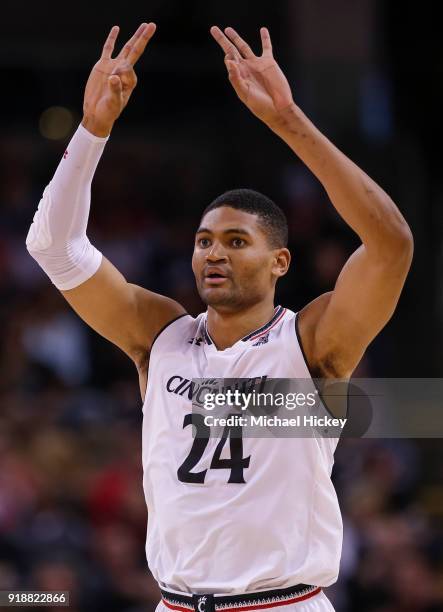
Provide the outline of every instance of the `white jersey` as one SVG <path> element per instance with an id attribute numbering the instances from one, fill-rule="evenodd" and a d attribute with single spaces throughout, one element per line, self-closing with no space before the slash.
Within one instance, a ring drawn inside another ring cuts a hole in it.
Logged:
<path id="1" fill-rule="evenodd" d="M 147 391 L 143 409 L 143 445 L 144 491 L 148 508 L 147 557 L 152 574 L 163 588 L 182 592 L 232 594 L 288 587 L 300 583 L 326 587 L 337 580 L 342 543 L 342 520 L 336 494 L 330 478 L 337 440 L 317 437 L 242 438 L 243 461 L 240 477 L 230 478 L 231 469 L 214 469 L 214 459 L 220 439 L 195 440 L 190 423 L 192 380 L 213 378 L 311 378 L 296 331 L 296 313 L 278 306 L 271 321 L 221 352 L 208 335 L 205 312 L 196 317 L 184 315 L 172 322 L 157 336 L 151 351 Z M 218 448 L 218 459 L 230 458 L 230 446 L 225 443 L 221 455 Z"/>

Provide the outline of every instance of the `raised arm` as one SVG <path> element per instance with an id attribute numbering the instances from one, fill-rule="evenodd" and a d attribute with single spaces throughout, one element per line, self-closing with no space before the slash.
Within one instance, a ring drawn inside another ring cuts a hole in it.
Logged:
<path id="1" fill-rule="evenodd" d="M 90 204 L 90 192 L 93 176 L 107 140 L 114 124 L 128 102 L 137 82 L 134 67 L 155 31 L 155 23 L 142 24 L 116 57 L 112 56 L 119 28 L 113 27 L 104 45 L 102 55 L 91 71 L 85 90 L 83 120 L 64 154 L 52 180 L 46 188 L 26 240 L 28 250 L 73 308 L 92 328 L 118 346 L 140 367 L 144 364 L 151 344 L 157 332 L 167 323 L 184 312 L 183 308 L 174 301 L 127 282 L 121 273 L 89 242 L 86 233 Z"/>
<path id="2" fill-rule="evenodd" d="M 321 182 L 336 210 L 361 239 L 362 244 L 352 255 L 343 268 L 333 291 L 317 298 L 300 313 L 300 328 L 305 351 L 311 368 L 319 375 L 348 378 L 356 367 L 368 345 L 393 315 L 412 260 L 413 240 L 409 227 L 391 198 L 369 177 L 329 141 L 309 120 L 294 102 L 289 84 L 274 58 L 268 29 L 261 27 L 262 55 L 257 57 L 246 42 L 230 27 L 223 32 L 215 26 L 210 32 L 225 52 L 225 62 L 231 83 L 239 98 L 252 112 L 285 141 Z"/>

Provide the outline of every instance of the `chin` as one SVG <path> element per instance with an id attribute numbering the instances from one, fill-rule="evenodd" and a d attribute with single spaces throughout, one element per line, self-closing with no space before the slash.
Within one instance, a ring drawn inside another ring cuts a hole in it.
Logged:
<path id="1" fill-rule="evenodd" d="M 216 288 L 206 289 L 199 291 L 200 296 L 203 302 L 208 306 L 210 306 L 216 310 L 227 312 L 240 311 L 249 307 L 257 303 L 263 298 L 251 293 L 248 295 L 240 295 L 221 288 Z"/>
<path id="2" fill-rule="evenodd" d="M 202 300 L 206 305 L 214 308 L 221 307 L 237 307 L 242 305 L 242 301 L 238 297 L 227 291 L 221 288 L 212 288 L 199 291 L 200 296 Z"/>

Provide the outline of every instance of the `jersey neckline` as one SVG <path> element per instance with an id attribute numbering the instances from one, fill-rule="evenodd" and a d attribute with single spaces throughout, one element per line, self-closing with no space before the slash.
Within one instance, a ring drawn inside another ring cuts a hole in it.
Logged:
<path id="1" fill-rule="evenodd" d="M 274 312 L 271 318 L 267 323 L 253 331 L 248 333 L 247 335 L 237 341 L 230 347 L 224 350 L 228 350 L 239 343 L 244 341 L 244 343 L 256 340 L 268 332 L 280 322 L 286 313 L 286 309 L 279 305 L 275 307 Z M 207 326 L 207 311 L 204 316 L 204 320 L 203 331 L 206 344 L 214 346 L 218 350 L 214 342 L 209 333 Z"/>

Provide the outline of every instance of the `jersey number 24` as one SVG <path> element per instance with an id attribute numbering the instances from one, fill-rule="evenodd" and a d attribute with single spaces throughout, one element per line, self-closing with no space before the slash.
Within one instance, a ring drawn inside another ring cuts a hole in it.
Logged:
<path id="1" fill-rule="evenodd" d="M 239 426 L 225 426 L 220 440 L 214 452 L 209 469 L 230 469 L 230 475 L 227 483 L 245 483 L 243 471 L 249 467 L 250 457 L 243 457 L 243 449 L 242 428 Z M 204 483 L 207 469 L 197 472 L 191 471 L 201 459 L 209 441 L 210 435 L 210 427 L 205 424 L 203 415 L 199 414 L 186 414 L 183 423 L 183 427 L 193 424 L 196 428 L 196 435 L 193 440 L 192 446 L 188 455 L 177 471 L 177 476 L 180 481 L 190 483 Z M 221 459 L 221 452 L 229 436 L 230 452 L 231 457 L 228 459 Z"/>

